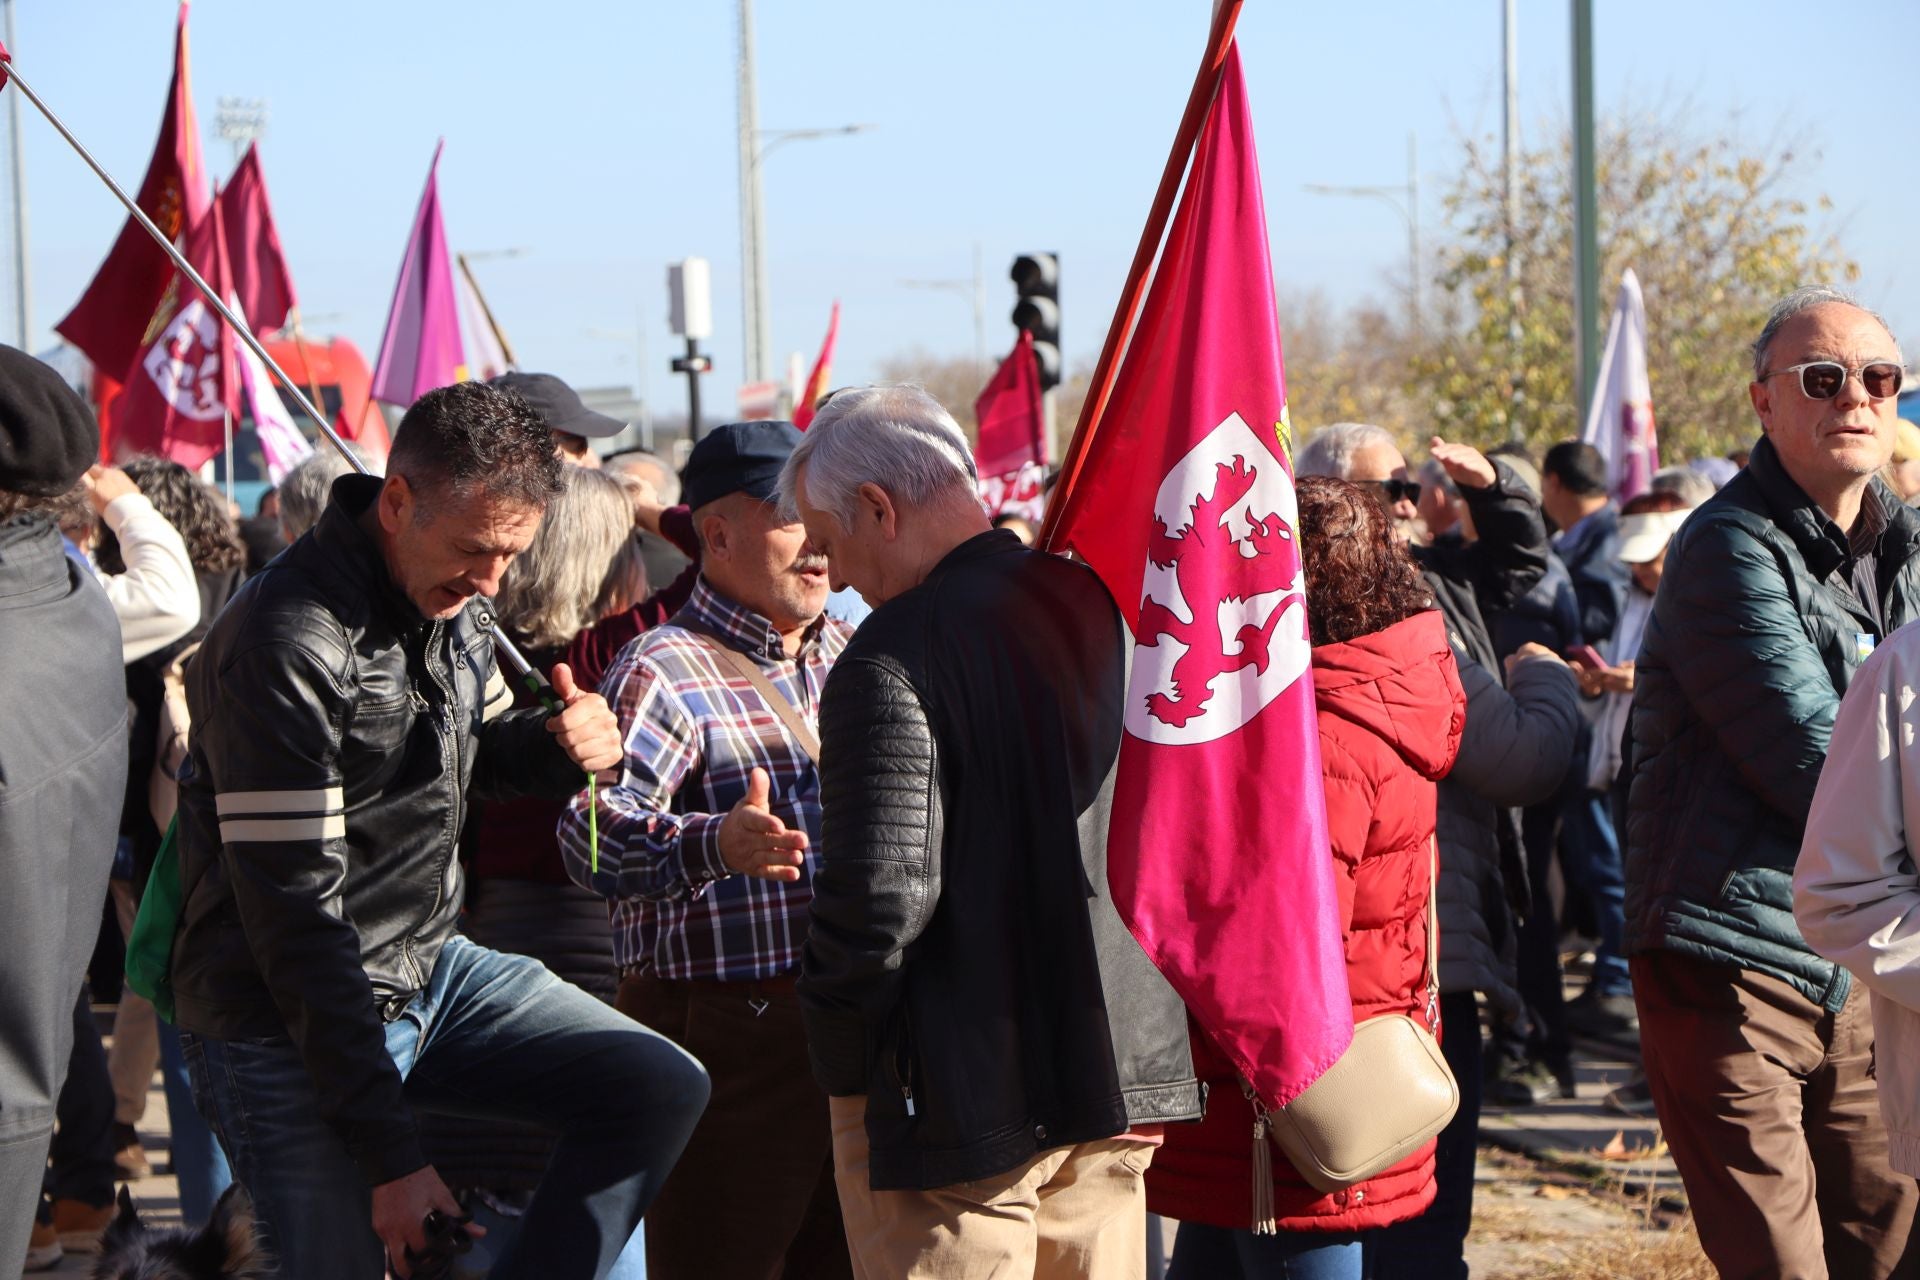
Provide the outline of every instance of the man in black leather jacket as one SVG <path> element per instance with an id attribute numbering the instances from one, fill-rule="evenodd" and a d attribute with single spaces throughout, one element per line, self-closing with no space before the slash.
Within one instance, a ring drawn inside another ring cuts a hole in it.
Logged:
<path id="1" fill-rule="evenodd" d="M 461 1212 L 421 1152 L 410 1105 L 517 1116 L 560 1133 L 552 1170 L 492 1275 L 605 1277 L 691 1129 L 707 1094 L 704 1074 L 688 1056 L 527 958 L 484 950 L 454 932 L 464 890 L 456 849 L 467 793 L 566 795 L 621 757 L 618 728 L 603 699 L 577 690 L 564 664 L 552 672 L 562 712 L 511 711 L 487 629 L 501 573 L 534 535 L 560 473 L 546 426 L 518 396 L 471 382 L 429 392 L 408 411 L 396 435 L 387 479 L 342 476 L 320 523 L 242 588 L 215 623 L 187 674 L 193 738 L 178 814 L 183 905 L 170 972 L 195 1091 L 253 1202 L 285 1277 L 378 1276 L 384 1255 L 406 1277 L 429 1211 Z"/>
<path id="2" fill-rule="evenodd" d="M 857 1275 L 1012 1274 L 1051 1258 L 1046 1274 L 1134 1275 L 1145 1245 L 1144 1174 L 1161 1123 L 1196 1118 L 1200 1109 L 1182 1004 L 1116 915 L 1106 884 L 1106 839 L 1113 770 L 1120 745 L 1128 638 L 1112 600 L 1090 569 L 1024 547 L 1012 533 L 991 529 L 976 496 L 967 442 L 945 410 L 917 387 L 840 391 L 819 413 L 782 475 L 781 497 L 802 516 L 811 543 L 828 555 L 835 588 L 850 583 L 874 606 L 828 680 L 821 708 L 823 837 L 800 987 L 814 1072 L 831 1099 L 838 1186 Z"/>

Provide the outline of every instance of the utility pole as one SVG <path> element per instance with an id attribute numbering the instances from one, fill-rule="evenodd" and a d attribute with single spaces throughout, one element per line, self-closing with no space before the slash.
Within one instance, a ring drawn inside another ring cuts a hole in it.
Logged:
<path id="1" fill-rule="evenodd" d="M 759 137 L 755 75 L 752 0 L 738 0 L 738 135 L 742 240 L 744 382 L 763 382 L 770 379 L 770 319 L 767 313 L 767 278 L 764 257 L 763 206 L 758 155 Z"/>
<path id="2" fill-rule="evenodd" d="M 28 231 L 19 96 L 16 92 L 8 100 L 14 239 L 14 275 L 17 343 L 21 350 L 30 352 L 32 347 L 30 287 L 28 260 Z M 18 48 L 14 28 L 14 0 L 4 0 L 4 38 L 8 49 Z"/>
<path id="3" fill-rule="evenodd" d="M 1410 131 L 1408 138 L 1408 177 L 1407 188 L 1410 266 L 1411 271 L 1410 294 L 1411 332 L 1417 338 L 1423 331 L 1422 284 L 1422 268 L 1419 232 L 1419 190 L 1417 148 L 1417 135 Z"/>
<path id="4" fill-rule="evenodd" d="M 1599 326 L 1597 215 L 1592 27 L 1593 0 L 1572 0 L 1573 84 L 1573 150 L 1575 206 L 1575 263 L 1574 318 L 1579 422 L 1585 422 L 1596 385 L 1601 341 Z"/>
<path id="5" fill-rule="evenodd" d="M 669 265 L 668 272 L 670 332 L 685 339 L 686 354 L 671 361 L 672 371 L 687 375 L 689 400 L 688 441 L 690 446 L 699 440 L 701 423 L 700 376 L 711 370 L 711 358 L 699 351 L 699 340 L 711 336 L 710 264 L 703 258 L 691 257 Z"/>
<path id="6" fill-rule="evenodd" d="M 1519 187 L 1518 96 L 1518 53 L 1516 0 L 1503 0 L 1504 66 L 1503 127 L 1505 218 L 1505 267 L 1508 313 L 1508 391 L 1507 420 L 1509 440 L 1518 441 L 1524 438 L 1520 409 L 1523 394 L 1521 302 L 1522 296 L 1518 230 L 1520 215 Z"/>

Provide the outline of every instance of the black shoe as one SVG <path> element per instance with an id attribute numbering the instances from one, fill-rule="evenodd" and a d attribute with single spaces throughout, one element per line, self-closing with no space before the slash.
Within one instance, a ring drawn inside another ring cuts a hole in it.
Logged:
<path id="1" fill-rule="evenodd" d="M 1556 1083 L 1552 1074 L 1543 1064 L 1531 1061 L 1522 1061 L 1502 1056 L 1490 1064 L 1484 1083 L 1485 1097 L 1488 1104 L 1507 1107 L 1534 1107 L 1553 1096 L 1556 1091 Z"/>
<path id="2" fill-rule="evenodd" d="M 1571 1058 L 1557 1062 L 1543 1062 L 1540 1067 L 1550 1075 L 1560 1099 L 1573 1099 L 1577 1097 L 1577 1083 L 1575 1071 Z"/>
<path id="3" fill-rule="evenodd" d="M 1604 1098 L 1604 1103 L 1608 1108 L 1621 1114 L 1636 1117 L 1649 1117 L 1656 1114 L 1656 1109 L 1648 1081 L 1643 1071 L 1636 1070 L 1632 1077 L 1625 1083 L 1609 1091 Z"/>
<path id="4" fill-rule="evenodd" d="M 1569 1029 L 1578 1034 L 1605 1039 L 1625 1039 L 1638 1042 L 1639 1026 L 1636 1006 L 1632 994 L 1602 995 L 1590 987 L 1566 1005 L 1566 1019 Z"/>

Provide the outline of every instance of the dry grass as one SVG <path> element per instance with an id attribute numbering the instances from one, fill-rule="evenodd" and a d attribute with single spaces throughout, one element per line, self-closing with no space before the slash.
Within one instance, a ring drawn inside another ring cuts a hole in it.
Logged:
<path id="1" fill-rule="evenodd" d="M 1703 1253 L 1690 1223 L 1667 1231 L 1630 1231 L 1567 1244 L 1540 1246 L 1519 1268 L 1503 1268 L 1489 1280 L 1714 1280 L 1716 1272 Z"/>

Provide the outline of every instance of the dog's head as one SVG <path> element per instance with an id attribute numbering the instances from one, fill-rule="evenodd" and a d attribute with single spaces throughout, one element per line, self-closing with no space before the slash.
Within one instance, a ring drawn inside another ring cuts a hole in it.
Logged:
<path id="1" fill-rule="evenodd" d="M 258 1239 L 252 1202 L 246 1191 L 236 1182 L 219 1198 L 207 1223 L 200 1228 L 152 1229 L 142 1223 L 128 1190 L 123 1186 L 119 1195 L 119 1212 L 104 1234 L 93 1280 L 266 1280 L 275 1273 Z"/>

